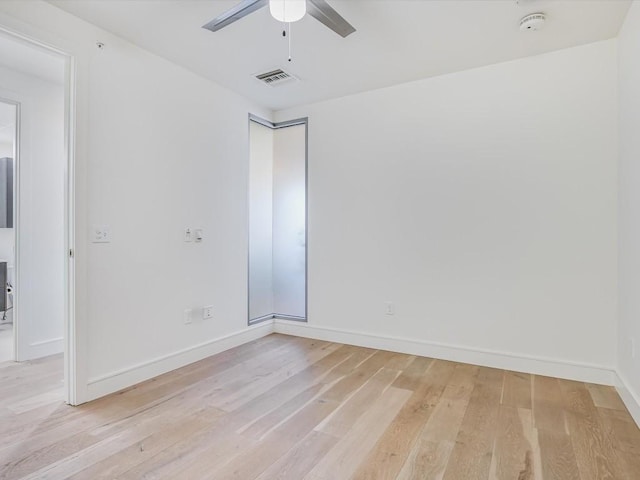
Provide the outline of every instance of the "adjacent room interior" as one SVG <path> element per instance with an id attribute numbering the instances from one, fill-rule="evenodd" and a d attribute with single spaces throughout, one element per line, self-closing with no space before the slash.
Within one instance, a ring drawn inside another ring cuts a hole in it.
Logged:
<path id="1" fill-rule="evenodd" d="M 198 0 L 4 0 L 0 2 L 0 285 L 6 286 L 0 307 L 0 478 L 255 479 L 635 480 L 640 477 L 640 44 L 640 1 Z"/>
<path id="2" fill-rule="evenodd" d="M 13 205 L 13 186 L 17 108 L 15 104 L 0 101 L 0 285 L 6 285 L 6 295 L 0 295 L 0 311 L 2 315 L 0 319 L 0 362 L 14 360 L 13 302 L 13 291 L 15 264 Z"/>
<path id="3" fill-rule="evenodd" d="M 53 395 L 64 395 L 63 366 L 66 292 L 65 283 L 65 156 L 65 63 L 61 58 L 40 47 L 4 32 L 0 37 L 0 171 L 0 280 L 4 293 L 0 298 L 0 361 L 10 365 L 14 362 L 26 362 L 47 358 L 58 368 L 52 368 Z"/>

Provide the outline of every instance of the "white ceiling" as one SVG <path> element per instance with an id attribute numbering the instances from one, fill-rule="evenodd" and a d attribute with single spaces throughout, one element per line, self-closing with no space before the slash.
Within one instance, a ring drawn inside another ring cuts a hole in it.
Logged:
<path id="1" fill-rule="evenodd" d="M 356 28 L 357 32 L 343 39 L 309 16 L 292 25 L 293 62 L 288 63 L 286 41 L 281 34 L 281 24 L 272 19 L 266 7 L 213 34 L 200 27 L 238 2 L 223 0 L 50 0 L 53 4 L 208 78 L 265 106 L 275 110 L 433 76 L 514 59 L 615 37 L 631 3 L 625 0 L 377 0 L 328 0 L 330 4 Z M 300 78 L 300 82 L 273 87 L 261 84 L 251 75 L 267 71 L 278 66 Z M 544 30 L 536 32 L 520 32 L 517 24 L 522 16 L 539 11 L 547 13 L 548 21 Z"/>

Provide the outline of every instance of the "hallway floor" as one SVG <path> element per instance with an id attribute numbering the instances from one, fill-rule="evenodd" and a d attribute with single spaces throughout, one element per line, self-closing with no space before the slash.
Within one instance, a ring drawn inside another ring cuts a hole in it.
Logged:
<path id="1" fill-rule="evenodd" d="M 14 349 L 13 340 L 13 323 L 0 323 L 0 363 L 13 360 L 13 347 Z"/>

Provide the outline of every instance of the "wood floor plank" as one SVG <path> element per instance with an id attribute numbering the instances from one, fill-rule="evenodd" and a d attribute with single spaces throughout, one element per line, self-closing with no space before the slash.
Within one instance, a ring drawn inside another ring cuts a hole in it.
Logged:
<path id="1" fill-rule="evenodd" d="M 501 405 L 499 409 L 496 439 L 494 445 L 492 461 L 489 478 L 493 480 L 508 480 L 512 479 L 525 480 L 532 480 L 536 479 L 535 449 L 525 434 L 525 419 L 531 419 L 531 414 L 527 415 L 521 415 L 520 410 L 516 407 Z"/>
<path id="2" fill-rule="evenodd" d="M 398 480 L 415 479 L 438 479 L 442 478 L 452 450 L 472 392 L 474 383 L 474 379 L 479 367 L 457 364 L 452 376 L 441 397 L 406 459 L 398 476 Z"/>
<path id="3" fill-rule="evenodd" d="M 60 384 L 61 356 L 20 364 L 0 365 L 0 390 L 6 394 L 0 398 L 0 479 L 140 480 L 145 479 L 197 480 L 342 479 L 533 480 L 640 480 L 640 431 L 613 388 L 499 370 L 396 353 L 274 334 L 123 390 L 77 408 L 62 404 Z"/>
<path id="4" fill-rule="evenodd" d="M 128 471 L 183 439 L 211 427 L 211 423 L 206 423 L 200 412 L 187 416 L 178 423 L 156 431 L 139 442 L 124 447 L 116 453 L 83 469 L 68 478 L 74 480 L 91 480 L 120 478 L 124 473 Z"/>
<path id="5" fill-rule="evenodd" d="M 323 396 L 324 400 L 342 402 L 351 394 L 361 387 L 372 375 L 385 366 L 387 362 L 395 358 L 397 354 L 384 351 L 377 351 L 337 381 L 337 383 Z"/>
<path id="6" fill-rule="evenodd" d="M 623 461 L 619 453 L 614 447 L 612 439 L 605 433 L 605 429 L 588 390 L 584 383 L 561 380 L 560 384 L 567 403 L 567 423 L 580 474 L 582 480 L 616 480 L 628 478 L 624 472 Z"/>
<path id="7" fill-rule="evenodd" d="M 264 422 L 267 431 L 270 425 L 274 425 L 289 415 L 295 408 L 289 412 L 286 411 L 291 408 L 289 402 L 298 402 L 295 398 L 319 384 L 324 385 L 330 384 L 343 376 L 337 376 L 333 373 L 345 365 L 351 363 L 355 366 L 360 362 L 358 358 L 354 359 L 354 352 L 351 346 L 343 346 L 297 374 L 291 377 L 255 398 L 251 402 L 244 405 L 234 412 L 236 419 L 244 419 L 243 424 L 239 426 L 238 433 L 242 433 L 262 418 L 270 415 L 278 417 Z M 261 435 L 260 429 L 256 429 L 251 432 L 254 436 Z M 323 387 L 319 387 L 321 392 Z"/>
<path id="8" fill-rule="evenodd" d="M 423 357 L 416 357 L 402 372 L 398 379 L 394 382 L 393 386 L 397 388 L 401 388 L 409 390 L 415 390 L 420 383 L 421 379 L 432 363 L 434 359 Z"/>
<path id="9" fill-rule="evenodd" d="M 612 439 L 613 445 L 615 449 L 621 457 L 626 466 L 625 471 L 632 472 L 637 472 L 640 478 L 640 428 L 633 421 L 627 411 L 616 410 L 605 408 L 597 408 L 599 415 L 602 420 L 604 429 L 608 437 Z"/>
<path id="10" fill-rule="evenodd" d="M 533 411 L 535 427 L 539 430 L 564 434 L 568 434 L 565 415 L 565 400 L 563 397 L 558 379 L 535 375 L 533 378 Z"/>
<path id="11" fill-rule="evenodd" d="M 483 480 L 488 479 L 493 451 L 493 445 L 497 430 L 497 420 L 499 404 L 502 392 L 503 372 L 499 370 L 481 368 L 478 374 L 474 388 L 456 439 L 456 443 L 452 452 L 443 479 L 448 480 L 470 479 Z"/>
<path id="12" fill-rule="evenodd" d="M 289 378 L 304 370 L 318 361 L 331 353 L 340 346 L 336 344 L 322 343 L 315 348 L 311 345 L 312 349 L 304 354 L 300 354 L 295 358 L 289 357 L 283 365 L 271 369 L 271 371 L 254 378 L 237 388 L 231 388 L 230 391 L 221 391 L 210 397 L 210 401 L 219 408 L 228 411 L 232 411 L 252 401 L 263 393 L 280 384 Z"/>
<path id="13" fill-rule="evenodd" d="M 315 465 L 319 459 L 324 457 L 335 444 L 336 440 L 333 436 L 317 431 L 312 431 L 303 441 L 294 447 L 286 454 L 281 457 L 261 474 L 257 478 L 257 480 L 283 480 L 300 479 L 304 478 Z"/>
<path id="14" fill-rule="evenodd" d="M 371 403 L 377 399 L 391 384 L 395 380 L 398 375 L 399 371 L 383 368 L 377 372 L 359 389 L 351 396 L 335 411 L 321 423 L 315 429 L 338 438 L 343 437 Z"/>
<path id="15" fill-rule="evenodd" d="M 259 441 L 248 444 L 245 449 L 223 457 L 216 454 L 217 447 L 212 447 L 203 453 L 205 457 L 196 464 L 189 466 L 174 474 L 172 478 L 176 480 L 190 480 L 196 478 L 217 478 L 247 480 L 254 479 L 277 459 L 303 440 L 324 419 L 339 406 L 339 402 L 333 401 L 326 401 L 319 398 L 315 398 L 269 433 L 269 436 Z"/>
<path id="16" fill-rule="evenodd" d="M 450 383 L 446 387 L 442 395 L 441 401 L 437 404 L 433 413 L 430 417 L 421 434 L 425 440 L 433 442 L 455 442 L 458 432 L 469 402 L 474 385 L 474 378 L 477 373 L 478 367 L 464 368 L 468 366 L 462 365 L 457 365 Z"/>
<path id="17" fill-rule="evenodd" d="M 436 407 L 449 380 L 453 374 L 456 367 L 455 363 L 437 360 L 419 379 L 419 383 L 405 404 L 376 444 L 372 451 L 353 476 L 353 480 L 378 479 L 393 479 L 397 476 L 411 451 L 418 435 Z"/>
<path id="18" fill-rule="evenodd" d="M 354 472 L 400 410 L 410 397 L 412 393 L 406 390 L 390 387 L 381 395 L 359 419 L 344 437 L 338 441 L 335 445 L 314 467 L 303 479 L 307 480 L 330 480 L 351 478 Z"/>
<path id="19" fill-rule="evenodd" d="M 587 384 L 586 387 L 590 394 L 592 400 L 595 406 L 598 407 L 622 411 L 626 411 L 626 408 L 620 397 L 617 393 L 614 387 L 610 386 L 597 385 L 593 384 Z"/>
<path id="20" fill-rule="evenodd" d="M 395 480 L 440 480 L 442 479 L 452 451 L 455 443 L 449 441 L 437 442 L 431 441 L 421 438 L 405 462 L 401 470 Z"/>
<path id="21" fill-rule="evenodd" d="M 532 409 L 532 397 L 531 384 L 532 382 L 531 375 L 517 372 L 505 372 L 502 397 L 501 404 L 507 406 L 523 408 L 528 409 Z"/>
<path id="22" fill-rule="evenodd" d="M 542 471 L 544 480 L 581 480 L 577 462 L 569 434 L 562 433 L 558 433 L 554 431 L 540 430 L 538 433 L 538 439 L 540 447 Z"/>

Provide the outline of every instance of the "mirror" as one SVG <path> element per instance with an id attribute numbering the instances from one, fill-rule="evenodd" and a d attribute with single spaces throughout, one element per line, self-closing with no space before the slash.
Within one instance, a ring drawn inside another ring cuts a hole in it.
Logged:
<path id="1" fill-rule="evenodd" d="M 5 157 L 0 159 L 0 228 L 13 228 L 13 158 Z"/>
<path id="2" fill-rule="evenodd" d="M 0 228 L 14 228 L 14 163 L 16 144 L 17 105 L 5 102 L 0 99 Z"/>

